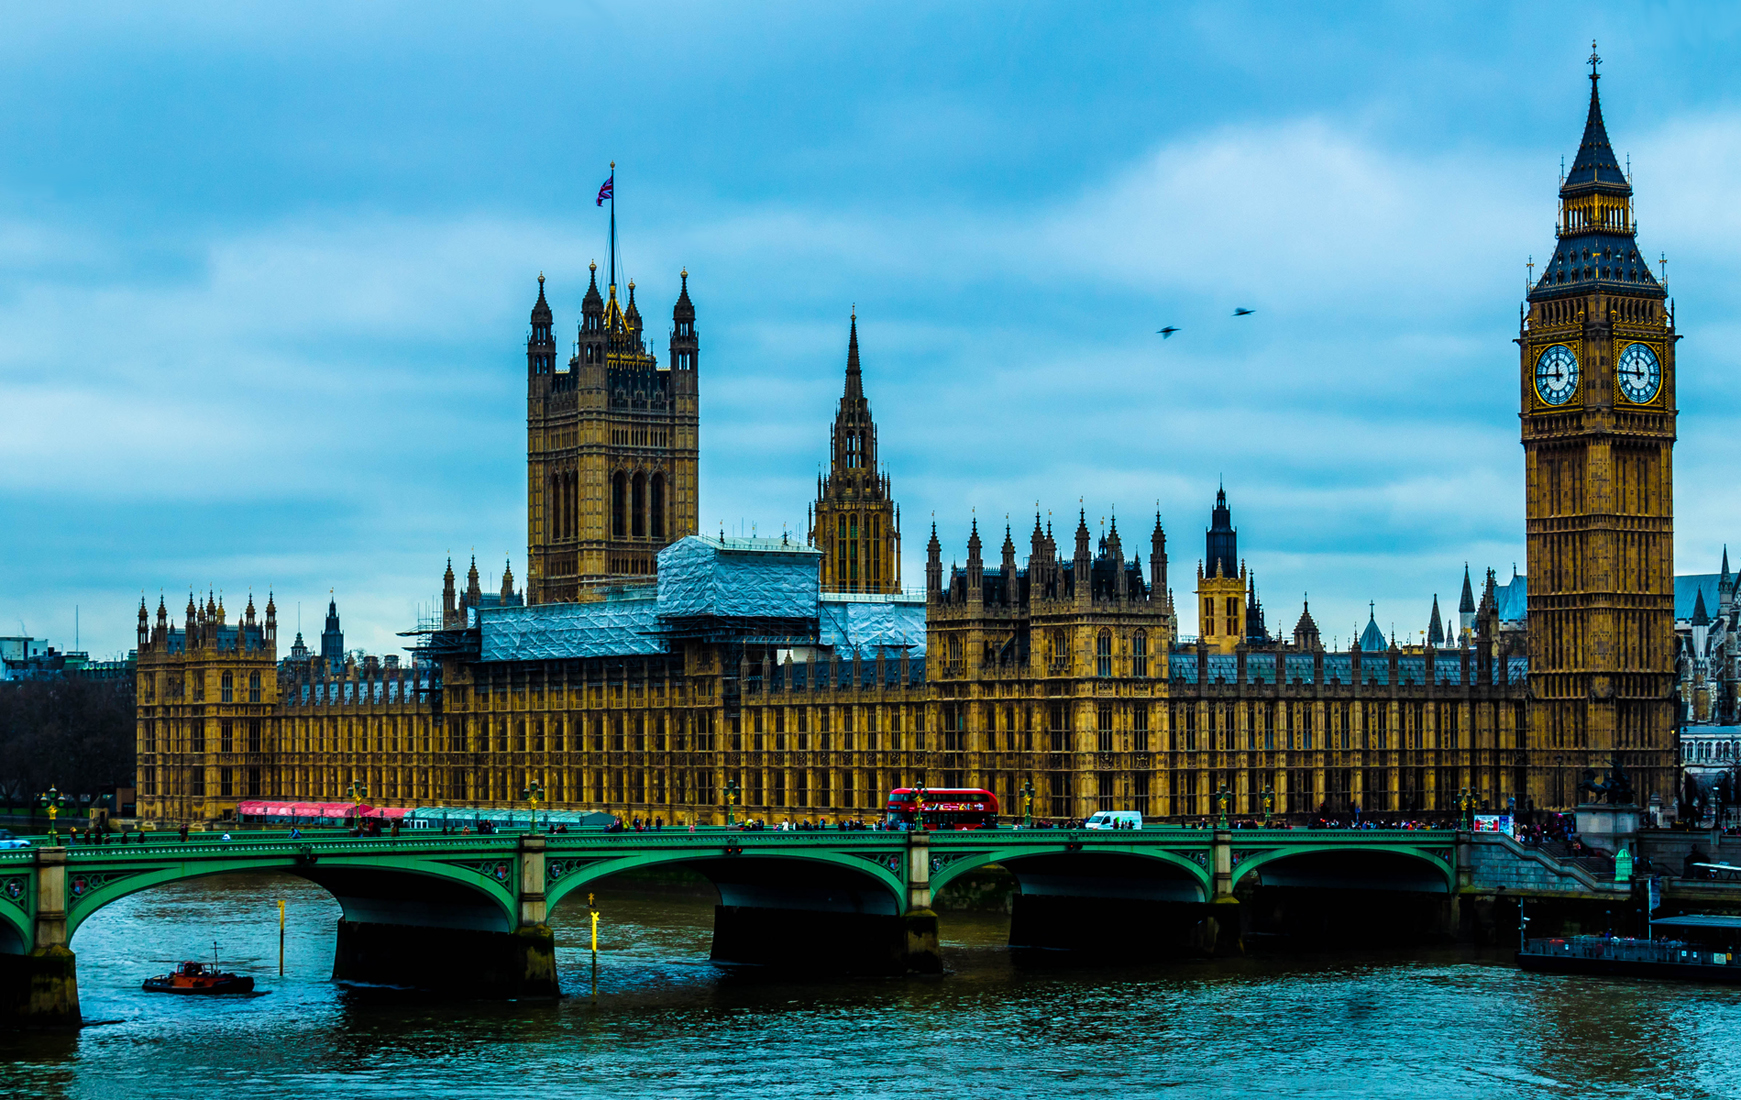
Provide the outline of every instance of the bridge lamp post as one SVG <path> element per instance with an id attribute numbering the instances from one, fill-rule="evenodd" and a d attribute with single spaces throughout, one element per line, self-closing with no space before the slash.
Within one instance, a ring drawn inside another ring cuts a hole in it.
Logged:
<path id="1" fill-rule="evenodd" d="M 65 808 L 68 804 L 66 797 L 55 787 L 51 785 L 48 791 L 40 795 L 38 799 L 38 805 L 47 811 L 49 818 L 49 834 L 50 847 L 58 844 L 58 836 L 55 825 L 55 820 L 59 811 Z"/>
<path id="2" fill-rule="evenodd" d="M 1031 779 L 1025 779 L 1022 792 L 1024 797 L 1024 812 L 1023 819 L 1024 827 L 1031 828 L 1033 823 L 1032 816 L 1034 796 L 1034 788 Z"/>
<path id="3" fill-rule="evenodd" d="M 1229 806 L 1231 799 L 1231 791 L 1224 783 L 1215 796 L 1217 807 L 1219 828 L 1226 829 L 1229 824 Z"/>
<path id="4" fill-rule="evenodd" d="M 728 780 L 724 788 L 727 811 L 727 828 L 732 827 L 735 823 L 733 809 L 740 793 L 735 778 Z"/>
<path id="5" fill-rule="evenodd" d="M 353 780 L 348 788 L 347 795 L 352 804 L 353 811 L 352 815 L 360 827 L 362 804 L 368 797 L 368 792 L 365 785 Z"/>
<path id="6" fill-rule="evenodd" d="M 545 790 L 537 779 L 530 779 L 528 787 L 523 790 L 521 797 L 531 805 L 531 816 L 530 831 L 537 832 L 536 815 L 539 803 L 543 801 L 545 796 Z"/>
<path id="7" fill-rule="evenodd" d="M 915 789 L 914 796 L 915 818 L 913 832 L 925 832 L 925 822 L 923 816 L 925 797 L 928 792 L 922 785 Z"/>
<path id="8" fill-rule="evenodd" d="M 1269 826 L 1271 815 L 1273 811 L 1275 802 L 1275 794 L 1272 788 L 1266 787 L 1262 795 L 1264 812 L 1264 824 L 1266 828 Z"/>

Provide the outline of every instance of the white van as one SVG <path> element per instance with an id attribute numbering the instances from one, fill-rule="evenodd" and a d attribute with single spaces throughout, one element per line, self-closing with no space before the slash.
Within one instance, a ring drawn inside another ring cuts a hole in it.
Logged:
<path id="1" fill-rule="evenodd" d="M 1085 822 L 1085 828 L 1095 830 L 1140 830 L 1143 826 L 1142 815 L 1135 811 L 1102 810 L 1095 813 Z"/>

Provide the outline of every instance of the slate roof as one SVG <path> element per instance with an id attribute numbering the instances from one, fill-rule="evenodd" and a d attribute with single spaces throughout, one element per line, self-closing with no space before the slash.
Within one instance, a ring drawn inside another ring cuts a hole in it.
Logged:
<path id="1" fill-rule="evenodd" d="M 1698 574 L 1694 575 L 1683 575 L 1675 577 L 1675 617 L 1677 621 L 1691 621 L 1697 605 L 1702 596 L 1707 609 L 1720 606 L 1718 587 L 1721 574 Z"/>
<path id="2" fill-rule="evenodd" d="M 1531 301 L 1589 292 L 1593 287 L 1664 298 L 1664 292 L 1652 273 L 1648 259 L 1638 252 L 1635 235 L 1615 229 L 1594 227 L 1570 231 L 1558 240 L 1553 256 L 1544 263 L 1541 276 L 1528 294 Z M 1577 153 L 1560 189 L 1562 201 L 1598 192 L 1620 197 L 1631 196 L 1631 186 L 1613 151 L 1602 116 L 1596 79 L 1593 74 L 1587 123 Z"/>

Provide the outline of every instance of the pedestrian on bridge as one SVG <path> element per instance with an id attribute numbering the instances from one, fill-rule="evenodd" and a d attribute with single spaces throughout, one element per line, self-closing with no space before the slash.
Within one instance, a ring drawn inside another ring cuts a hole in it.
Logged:
<path id="1" fill-rule="evenodd" d="M 179 833 L 180 839 L 182 843 L 186 843 L 189 838 L 189 827 L 185 822 L 180 826 Z"/>

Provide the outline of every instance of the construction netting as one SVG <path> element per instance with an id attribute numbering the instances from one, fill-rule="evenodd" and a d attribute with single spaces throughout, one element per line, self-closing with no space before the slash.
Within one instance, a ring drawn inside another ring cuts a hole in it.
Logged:
<path id="1" fill-rule="evenodd" d="M 845 652 L 855 652 L 873 657 L 878 647 L 904 648 L 913 655 L 924 654 L 926 645 L 926 609 L 923 601 L 904 597 L 837 597 L 829 595 L 818 600 L 819 644 Z"/>
<path id="2" fill-rule="evenodd" d="M 715 617 L 719 618 L 805 619 L 817 616 L 820 552 L 782 539 L 689 536 L 663 549 L 658 556 L 658 614 L 667 618 Z"/>
<path id="3" fill-rule="evenodd" d="M 571 604 L 540 604 L 532 606 L 485 609 L 480 614 L 480 660 L 485 661 L 515 661 L 661 654 L 667 649 L 658 635 L 660 606 L 649 591 L 641 598 L 612 598 L 600 602 Z"/>

